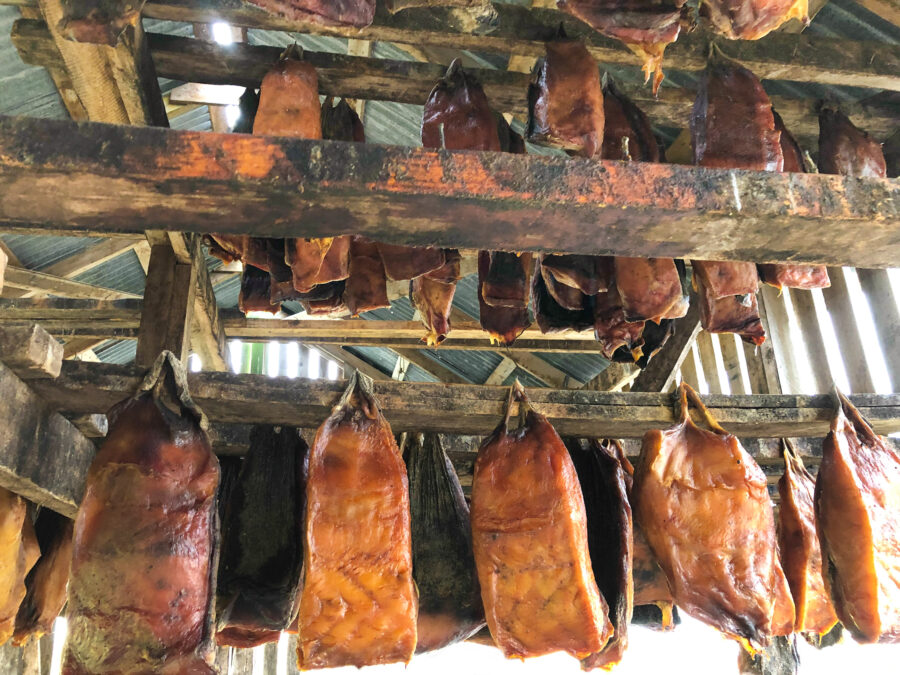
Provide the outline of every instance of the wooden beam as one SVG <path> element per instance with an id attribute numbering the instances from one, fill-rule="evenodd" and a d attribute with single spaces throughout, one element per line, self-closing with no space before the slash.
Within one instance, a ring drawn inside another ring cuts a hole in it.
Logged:
<path id="1" fill-rule="evenodd" d="M 517 367 L 515 362 L 508 358 L 504 357 L 498 365 L 485 380 L 483 384 L 488 386 L 495 385 L 502 385 L 504 381 Z"/>
<path id="2" fill-rule="evenodd" d="M 696 298 L 692 298 L 691 305 L 686 316 L 675 324 L 675 331 L 660 351 L 650 361 L 647 366 L 635 379 L 631 387 L 631 391 L 664 392 L 669 390 L 682 363 L 688 354 L 695 339 L 700 330 L 699 311 L 699 303 Z"/>
<path id="3" fill-rule="evenodd" d="M 5 365 L 13 371 L 20 379 L 27 380 L 45 378 L 53 378 L 59 375 L 63 357 L 63 346 L 37 323 L 26 323 L 24 324 L 0 326 L 0 357 Z"/>
<path id="4" fill-rule="evenodd" d="M 380 370 L 376 367 L 345 348 L 333 345 L 315 345 L 313 348 L 329 357 L 334 359 L 345 366 L 345 376 L 349 376 L 350 372 L 357 370 L 375 380 L 382 381 L 392 379 L 391 375 Z"/>
<path id="5" fill-rule="evenodd" d="M 6 286 L 32 292 L 36 294 L 45 294 L 71 298 L 106 300 L 125 298 L 141 298 L 136 294 L 130 293 L 69 280 L 42 272 L 16 267 L 7 267 L 5 281 Z"/>
<path id="6" fill-rule="evenodd" d="M 634 387 L 633 382 L 642 372 L 636 365 L 616 362 L 610 362 L 607 367 L 589 382 L 585 386 L 586 389 L 598 391 L 620 391 L 627 387 Z"/>
<path id="7" fill-rule="evenodd" d="M 620 42 L 604 37 L 576 18 L 554 9 L 535 9 L 503 3 L 493 5 L 498 18 L 496 29 L 486 34 L 472 34 L 456 29 L 439 13 L 412 9 L 392 15 L 379 3 L 374 24 L 364 29 L 303 23 L 286 17 L 268 13 L 249 3 L 236 0 L 164 0 L 145 3 L 143 15 L 152 18 L 193 23 L 223 21 L 239 26 L 347 37 L 355 39 L 527 56 L 543 56 L 545 41 L 553 37 L 561 23 L 569 37 L 586 42 L 589 50 L 601 64 L 637 65 L 637 58 Z M 900 69 L 896 47 L 879 43 L 856 43 L 842 39 L 773 33 L 758 41 L 718 41 L 726 54 L 741 61 L 762 79 L 779 79 L 884 89 L 900 89 Z M 705 67 L 710 35 L 702 31 L 682 35 L 666 50 L 663 65 L 666 70 L 698 71 Z M 896 6 L 896 0 L 863 0 L 865 2 Z M 5 3 L 31 4 L 32 0 L 1 0 Z M 875 10 L 884 17 L 885 11 Z"/>
<path id="8" fill-rule="evenodd" d="M 22 495 L 33 502 L 50 508 L 70 518 L 74 517 L 82 495 L 85 476 L 96 450 L 93 444 L 73 425 L 50 407 L 5 365 L 0 364 L 0 418 L 4 421 L 0 428 L 0 486 Z"/>
<path id="9" fill-rule="evenodd" d="M 897 0 L 856 0 L 856 3 L 888 22 L 896 26 L 900 27 L 900 2 Z"/>
<path id="10" fill-rule="evenodd" d="M 17 118 L 0 118 L 0 217 L 2 229 L 21 231 L 135 233 L 164 223 L 170 230 L 204 232 L 214 222 L 221 233 L 251 233 L 261 236 L 328 236 L 353 233 L 396 244 L 441 245 L 475 249 L 547 251 L 775 262 L 810 262 L 873 267 L 893 266 L 900 257 L 900 184 L 890 179 L 712 169 L 637 162 L 587 161 L 556 157 L 441 151 L 373 145 Z M 824 227 L 832 234 L 825 240 L 819 236 Z"/>
<path id="11" fill-rule="evenodd" d="M 434 84 L 444 73 L 446 66 L 442 64 L 385 60 L 359 56 L 306 51 L 302 58 L 316 67 L 321 94 L 368 100 L 384 100 L 423 105 Z M 179 36 L 149 34 L 146 38 L 159 76 L 194 83 L 258 87 L 263 77 L 280 56 L 281 48 L 244 44 L 225 45 Z M 522 116 L 527 115 L 527 96 L 530 74 L 492 69 L 469 68 L 469 72 L 480 80 L 492 106 L 497 111 Z M 667 87 L 659 98 L 654 97 L 645 86 L 624 86 L 629 95 L 656 124 L 681 127 L 690 116 L 696 94 L 692 90 Z M 53 68 L 61 65 L 48 31 L 40 22 L 20 20 L 13 27 L 13 40 L 24 62 Z M 885 138 L 896 130 L 897 109 L 889 103 L 875 100 L 856 104 L 842 104 L 842 108 L 858 125 L 879 138 Z M 816 138 L 818 133 L 817 99 L 803 100 L 772 96 L 773 104 L 794 134 L 807 140 Z M 217 97 L 210 101 L 191 99 L 193 103 L 217 103 Z"/>
<path id="12" fill-rule="evenodd" d="M 236 375 L 229 373 L 191 373 L 188 380 L 192 397 L 213 422 L 288 424 L 304 427 L 317 427 L 328 415 L 344 390 L 344 381 L 271 378 L 261 375 Z M 431 431 L 447 433 L 486 434 L 500 422 L 509 390 L 504 387 L 377 381 L 374 388 L 377 401 L 395 431 Z M 535 388 L 528 391 L 534 408 L 547 416 L 561 434 L 612 437 L 640 437 L 648 429 L 668 427 L 675 421 L 671 395 L 648 393 L 618 393 Z M 746 437 L 823 436 L 829 428 L 835 406 L 830 396 L 766 396 L 704 396 L 713 415 L 731 432 Z M 143 371 L 135 367 L 66 361 L 59 379 L 33 381 L 35 392 L 62 411 L 73 414 L 102 412 L 135 390 Z M 850 399 L 883 435 L 900 430 L 900 395 L 856 395 Z"/>
<path id="13" fill-rule="evenodd" d="M 192 320 L 197 270 L 193 265 L 178 264 L 173 248 L 167 245 L 157 245 L 152 247 L 150 266 L 141 316 L 135 364 L 144 369 L 149 368 L 163 350 L 171 350 L 181 361 L 186 361 L 188 356 L 190 329 Z"/>
<path id="14" fill-rule="evenodd" d="M 194 269 L 196 277 L 196 289 L 194 293 L 192 319 L 190 325 L 190 349 L 197 354 L 205 370 L 227 371 L 227 359 L 225 329 L 219 312 L 211 278 L 203 251 L 196 236 L 189 242 L 190 264 Z"/>
<path id="15" fill-rule="evenodd" d="M 766 333 L 766 342 L 760 347 L 761 351 L 768 342 L 774 359 L 765 358 L 764 363 L 770 370 L 774 364 L 777 375 L 777 386 L 770 380 L 769 391 L 792 393 L 800 393 L 802 389 L 799 360 L 793 346 L 798 338 L 792 332 L 786 305 L 778 290 L 764 283 L 760 288 L 758 298 L 761 316 Z M 773 377 L 774 373 L 767 373 L 767 379 Z"/>
<path id="16" fill-rule="evenodd" d="M 712 340 L 712 336 L 703 329 L 698 334 L 696 340 L 700 362 L 708 389 L 711 394 L 722 394 L 722 390 L 719 371 L 716 361 Z"/>
<path id="17" fill-rule="evenodd" d="M 729 384 L 730 393 L 735 394 L 746 394 L 753 393 L 745 390 L 741 372 L 739 350 L 741 346 L 737 343 L 741 340 L 734 334 L 721 334 L 717 336 L 724 365 Z"/>

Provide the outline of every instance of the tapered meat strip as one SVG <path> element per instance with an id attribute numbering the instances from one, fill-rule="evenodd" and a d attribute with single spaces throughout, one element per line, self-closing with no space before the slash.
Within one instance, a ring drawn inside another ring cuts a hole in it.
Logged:
<path id="1" fill-rule="evenodd" d="M 823 173 L 860 177 L 871 177 L 882 178 L 886 176 L 886 163 L 881 145 L 867 133 L 855 127 L 845 114 L 826 105 L 820 112 L 819 121 L 820 126 L 818 168 Z"/>
<path id="2" fill-rule="evenodd" d="M 479 321 L 483 329 L 488 332 L 490 340 L 504 346 L 511 345 L 531 323 L 526 296 L 525 303 L 514 306 L 491 305 L 486 302 L 484 295 L 484 282 L 489 277 L 492 258 L 498 253 L 486 251 L 479 251 L 478 258 L 478 267 L 479 283 L 478 288 L 479 310 Z M 525 276 L 522 272 L 515 277 Z M 519 265 L 524 261 L 518 260 Z"/>
<path id="3" fill-rule="evenodd" d="M 300 600 L 298 666 L 305 669 L 353 665 L 358 666 L 410 661 L 417 643 L 417 598 L 412 572 L 410 509 L 406 469 L 389 425 L 379 411 L 371 391 L 371 383 L 355 372 L 340 402 L 319 429 L 310 454 L 305 531 L 305 581 Z"/>
<path id="4" fill-rule="evenodd" d="M 552 333 L 567 330 L 581 331 L 592 327 L 594 323 L 594 296 L 583 295 L 583 304 L 581 309 L 575 310 L 566 309 L 555 300 L 550 293 L 545 282 L 541 262 L 537 266 L 532 276 L 532 297 L 535 319 L 542 333 Z M 482 327 L 486 326 L 482 318 Z"/>
<path id="5" fill-rule="evenodd" d="M 0 645 L 5 644 L 13 634 L 17 612 L 26 594 L 26 577 L 39 558 L 40 551 L 28 511 L 27 502 L 21 497 L 0 487 Z"/>
<path id="6" fill-rule="evenodd" d="M 488 626 L 495 641 L 507 657 L 530 657 L 563 650 L 580 659 L 601 651 L 612 634 L 606 603 L 597 588 L 589 554 L 585 507 L 575 469 L 564 444 L 548 421 L 529 407 L 524 391 L 517 382 L 510 394 L 505 418 L 480 448 L 474 470 L 471 511 L 473 546 Z M 518 402 L 523 425 L 515 431 L 509 428 L 514 400 Z"/>
<path id="7" fill-rule="evenodd" d="M 617 287 L 613 285 L 607 293 L 601 293 L 594 297 L 594 323 L 595 338 L 603 344 L 603 355 L 610 359 L 614 352 L 621 347 L 626 347 L 633 356 L 632 361 L 640 357 L 643 344 L 642 334 L 644 329 L 644 321 L 628 322 Z"/>
<path id="8" fill-rule="evenodd" d="M 640 460 L 634 477 L 633 500 L 637 519 L 667 577 L 679 608 L 753 649 L 765 648 L 773 636 L 791 634 L 794 622 L 794 608 L 788 584 L 778 559 L 775 525 L 764 473 L 736 439 L 715 422 L 691 387 L 683 383 L 679 389 L 680 421 L 669 429 L 648 431 L 644 436 Z M 710 430 L 702 429 L 692 421 L 687 408 L 689 399 L 703 416 Z"/>
<path id="9" fill-rule="evenodd" d="M 664 318 L 673 318 L 686 309 L 682 302 L 683 298 L 681 280 L 673 258 L 643 258 L 615 257 L 615 285 L 621 301 L 625 316 L 628 321 L 651 321 L 658 323 Z"/>
<path id="10" fill-rule="evenodd" d="M 350 243 L 349 264 L 349 273 L 343 295 L 343 300 L 352 315 L 356 316 L 363 312 L 391 306 L 388 297 L 384 266 L 376 243 L 364 237 L 353 236 Z"/>
<path id="11" fill-rule="evenodd" d="M 837 392 L 838 406 L 830 431 L 823 444 L 823 456 L 817 479 L 814 498 L 817 527 L 822 551 L 824 579 L 841 622 L 859 643 L 900 643 L 900 466 L 900 453 L 876 433 L 847 398 Z"/>
<path id="12" fill-rule="evenodd" d="M 527 308 L 530 294 L 532 267 L 532 253 L 517 254 L 493 250 L 490 254 L 490 260 L 486 274 L 480 280 L 481 294 L 485 303 L 493 307 Z"/>
<path id="13" fill-rule="evenodd" d="M 445 261 L 444 265 L 426 274 L 411 280 L 409 295 L 412 304 L 421 312 L 421 320 L 428 329 L 428 333 L 421 340 L 430 346 L 435 346 L 444 341 L 451 328 L 450 315 L 457 282 L 461 274 L 460 270 L 461 256 L 455 249 L 444 249 Z"/>
<path id="14" fill-rule="evenodd" d="M 610 76 L 604 74 L 603 85 L 603 96 L 605 123 L 601 158 L 605 159 L 656 162 L 662 161 L 660 147 L 653 132 L 648 117 L 633 102 L 618 89 Z"/>

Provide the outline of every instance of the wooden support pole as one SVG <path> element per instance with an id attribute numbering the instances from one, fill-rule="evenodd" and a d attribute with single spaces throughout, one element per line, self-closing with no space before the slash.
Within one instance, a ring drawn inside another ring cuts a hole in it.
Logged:
<path id="1" fill-rule="evenodd" d="M 328 415 L 342 393 L 345 383 L 341 381 L 271 378 L 261 375 L 236 375 L 229 373 L 192 373 L 188 375 L 191 396 L 213 422 L 287 424 L 304 427 L 317 427 Z M 395 431 L 432 431 L 445 433 L 488 434 L 502 417 L 509 389 L 502 387 L 399 382 L 382 380 L 375 382 L 375 398 Z M 534 408 L 547 416 L 561 434 L 590 436 L 639 437 L 648 429 L 669 427 L 675 420 L 671 395 L 658 393 L 621 393 L 533 388 L 528 392 Z M 823 436 L 830 427 L 834 406 L 830 396 L 765 396 L 704 396 L 713 414 L 727 430 L 745 437 Z M 102 412 L 134 390 L 143 374 L 137 367 L 66 361 L 57 380 L 36 380 L 30 386 L 49 404 L 71 414 Z M 900 395 L 856 395 L 850 398 L 881 434 L 900 430 Z"/>
<path id="2" fill-rule="evenodd" d="M 694 353 L 693 354 L 692 344 L 688 349 L 684 359 L 681 364 L 681 372 L 682 380 L 695 389 L 699 389 L 699 380 L 697 372 Z"/>
<path id="3" fill-rule="evenodd" d="M 809 393 L 829 393 L 833 387 L 833 379 L 827 358 L 826 349 L 816 312 L 815 305 L 811 291 L 795 289 L 786 289 L 782 292 L 789 293 L 802 340 L 803 340 L 812 373 L 815 390 Z"/>
<path id="4" fill-rule="evenodd" d="M 711 394 L 722 394 L 722 389 L 711 336 L 706 330 L 701 330 L 698 334 L 696 340 L 700 362 L 706 383 Z"/>
<path id="5" fill-rule="evenodd" d="M 71 423 L 56 412 L 8 367 L 0 363 L 0 417 L 4 422 L 0 427 L 0 486 L 22 495 L 35 503 L 48 507 L 70 518 L 74 517 L 82 495 L 85 476 L 96 450 L 93 444 Z"/>
<path id="6" fill-rule="evenodd" d="M 63 345 L 36 323 L 0 326 L 0 360 L 21 379 L 26 380 L 58 377 L 63 359 Z"/>
<path id="7" fill-rule="evenodd" d="M 718 340 L 731 394 L 750 394 L 745 389 L 740 366 L 739 347 L 738 343 L 739 339 L 735 334 L 718 334 Z"/>
<path id="8" fill-rule="evenodd" d="M 646 391 L 661 392 L 668 391 L 675 379 L 675 375 L 688 354 L 700 331 L 699 306 L 697 299 L 693 298 L 690 307 L 686 316 L 676 322 L 674 333 L 662 348 L 650 361 L 647 366 L 637 377 L 632 385 L 631 391 Z"/>
<path id="9" fill-rule="evenodd" d="M 276 236 L 332 236 L 352 232 L 390 243 L 410 245 L 452 245 L 458 248 L 543 251 L 781 262 L 789 250 L 792 261 L 874 267 L 891 266 L 900 258 L 900 185 L 889 179 L 865 179 L 826 175 L 724 170 L 638 162 L 586 161 L 544 156 L 441 151 L 373 145 L 16 118 L 0 118 L 0 191 L 7 196 L 0 204 L 0 222 L 5 230 L 81 233 L 141 232 L 163 223 L 172 230 L 203 232 L 214 222 L 219 232 Z M 824 227 L 833 234 L 825 241 L 818 235 Z M 773 246 L 773 229 L 778 229 L 777 247 Z M 300 211 L 314 217 L 295 219 Z M 595 235 L 585 240 L 586 227 Z"/>
<path id="10" fill-rule="evenodd" d="M 2 293 L 4 286 L 5 274 L 7 267 L 8 261 L 8 257 L 4 250 L 0 250 L 0 293 Z"/>
<path id="11" fill-rule="evenodd" d="M 850 387 L 853 392 L 874 392 L 875 386 L 865 356 L 865 351 L 857 323 L 843 270 L 839 268 L 828 269 L 831 285 L 822 291 L 826 306 L 831 317 L 841 356 L 848 376 Z"/>
<path id="12" fill-rule="evenodd" d="M 171 350 L 181 361 L 187 361 L 190 331 L 193 312 L 197 270 L 193 265 L 178 264 L 173 248 L 166 245 L 155 245 L 152 249 L 139 331 L 135 364 L 141 368 L 149 368 L 163 350 Z"/>
<path id="13" fill-rule="evenodd" d="M 502 385 L 506 379 L 516 368 L 516 364 L 511 359 L 503 358 L 498 365 L 485 380 L 483 384 L 486 385 Z"/>
<path id="14" fill-rule="evenodd" d="M 778 393 L 777 391 L 771 391 L 768 384 L 766 370 L 763 360 L 763 352 L 761 348 L 742 341 L 742 347 L 747 368 L 750 383 L 751 391 L 746 393 L 759 394 Z M 774 361 L 772 362 L 772 374 L 777 378 Z M 770 348 L 766 351 L 774 358 Z"/>
<path id="15" fill-rule="evenodd" d="M 790 329 L 790 323 L 785 302 L 776 289 L 764 284 L 761 288 L 758 296 L 761 316 L 764 320 L 767 339 L 760 349 L 764 356 L 764 365 L 767 369 L 767 380 L 769 384 L 769 391 L 773 392 L 774 382 L 769 378 L 777 378 L 779 392 L 800 393 L 803 388 L 801 383 L 799 362 L 793 346 L 795 337 Z M 771 349 L 774 361 L 766 356 L 767 349 Z M 766 343 L 770 343 L 770 347 L 763 351 Z M 772 373 L 772 365 L 777 366 Z"/>

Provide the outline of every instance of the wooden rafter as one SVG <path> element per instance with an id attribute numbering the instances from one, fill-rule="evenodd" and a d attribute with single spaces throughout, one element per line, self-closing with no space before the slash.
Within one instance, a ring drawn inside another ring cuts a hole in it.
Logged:
<path id="1" fill-rule="evenodd" d="M 295 379 L 225 373 L 194 373 L 189 375 L 190 394 L 213 422 L 288 424 L 304 427 L 316 427 L 325 419 L 343 392 L 345 382 Z M 395 431 L 433 431 L 449 433 L 486 434 L 500 422 L 509 390 L 505 387 L 376 381 L 375 396 Z M 648 429 L 668 427 L 675 421 L 672 396 L 666 394 L 597 392 L 582 390 L 535 389 L 528 392 L 535 409 L 547 416 L 561 434 L 618 437 L 639 437 Z M 720 424 L 737 435 L 750 437 L 823 436 L 828 430 L 835 407 L 830 396 L 753 396 L 709 396 L 703 398 Z M 59 379 L 34 381 L 31 386 L 48 403 L 71 415 L 101 412 L 133 392 L 140 380 L 141 371 L 129 366 L 66 361 Z M 879 433 L 891 433 L 900 430 L 900 395 L 855 395 L 851 399 Z"/>
<path id="2" fill-rule="evenodd" d="M 522 250 L 776 262 L 810 262 L 861 267 L 891 267 L 900 257 L 900 185 L 889 179 L 862 179 L 816 174 L 788 174 L 490 153 L 453 152 L 383 146 L 17 118 L 0 118 L 0 191 L 9 196 L 0 203 L 0 227 L 8 230 L 103 234 L 137 232 L 164 222 L 171 230 L 204 232 L 214 221 L 219 232 L 273 236 L 331 236 L 353 232 L 391 243 L 499 250 Z"/>

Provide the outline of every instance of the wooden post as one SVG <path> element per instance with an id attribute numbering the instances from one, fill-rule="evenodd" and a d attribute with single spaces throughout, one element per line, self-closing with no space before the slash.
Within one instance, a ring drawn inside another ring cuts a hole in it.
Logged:
<path id="1" fill-rule="evenodd" d="M 741 346 L 743 350 L 745 362 L 747 367 L 751 391 L 746 393 L 761 394 L 778 393 L 770 390 L 767 379 L 766 367 L 763 361 L 763 348 L 741 341 Z M 769 347 L 766 351 L 772 358 L 771 368 L 773 376 L 777 383 L 777 376 L 776 367 L 774 361 L 774 356 L 769 343 Z M 766 342 L 770 342 L 769 338 Z"/>
<path id="2" fill-rule="evenodd" d="M 193 312 L 197 270 L 193 265 L 178 264 L 172 246 L 160 244 L 152 247 L 151 256 L 139 331 L 135 364 L 141 368 L 149 368 L 162 350 L 171 350 L 182 362 L 187 360 L 189 346 L 189 333 Z"/>
<path id="3" fill-rule="evenodd" d="M 689 347 L 684 359 L 681 364 L 681 374 L 682 380 L 695 389 L 699 389 L 699 383 L 694 353 L 693 349 Z"/>
<path id="4" fill-rule="evenodd" d="M 738 344 L 739 338 L 733 334 L 719 334 L 718 340 L 727 377 L 729 382 L 730 390 L 732 394 L 746 394 L 751 393 L 745 390 L 740 365 L 739 348 Z"/>
<path id="5" fill-rule="evenodd" d="M 831 317 L 839 348 L 851 389 L 854 393 L 875 391 L 874 385 L 865 356 L 865 352 L 849 293 L 843 269 L 839 268 L 828 268 L 831 286 L 822 291 L 826 306 Z"/>
<path id="6" fill-rule="evenodd" d="M 663 347 L 650 361 L 646 368 L 637 376 L 632 385 L 631 391 L 666 391 L 671 385 L 675 378 L 675 374 L 689 353 L 692 345 L 700 331 L 699 308 L 699 302 L 694 298 L 686 316 L 675 323 L 675 332 Z"/>
<path id="7" fill-rule="evenodd" d="M 825 393 L 830 392 L 833 386 L 833 379 L 827 357 L 825 345 L 816 312 L 812 291 L 796 289 L 785 289 L 784 293 L 789 293 L 799 328 L 800 335 L 804 343 L 814 383 L 814 393 Z"/>
<path id="8" fill-rule="evenodd" d="M 719 370 L 717 366 L 711 335 L 706 330 L 701 330 L 697 336 L 696 342 L 701 366 L 710 394 L 721 394 L 722 392 Z"/>
<path id="9" fill-rule="evenodd" d="M 21 379 L 53 378 L 59 375 L 63 357 L 63 345 L 54 338 L 36 323 L 0 326 L 0 359 Z"/>
<path id="10" fill-rule="evenodd" d="M 861 287 L 868 300 L 876 330 L 877 337 L 881 348 L 894 391 L 900 391 L 900 315 L 887 271 L 883 270 L 856 269 Z"/>

